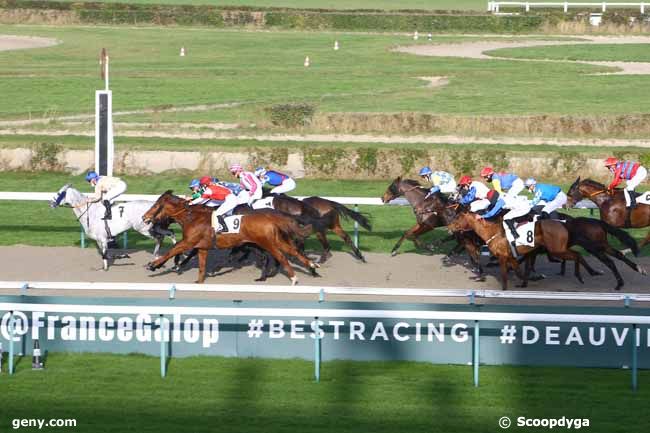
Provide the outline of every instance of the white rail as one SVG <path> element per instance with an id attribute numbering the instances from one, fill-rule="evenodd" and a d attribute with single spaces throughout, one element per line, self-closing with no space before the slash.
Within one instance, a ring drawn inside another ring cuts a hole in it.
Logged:
<path id="1" fill-rule="evenodd" d="M 24 192 L 0 191 L 0 200 L 33 201 L 49 201 L 53 199 L 56 193 L 54 192 Z M 321 197 L 341 204 L 352 205 L 385 205 L 379 197 Z M 124 194 L 119 197 L 117 201 L 121 201 L 126 202 L 140 200 L 156 201 L 160 195 L 138 194 Z M 588 200 L 584 200 L 576 204 L 575 208 L 582 208 L 593 209 L 597 208 L 594 203 Z M 403 198 L 398 198 L 388 203 L 388 205 L 408 205 L 408 202 Z M 297 199 L 303 199 L 307 196 L 296 196 Z"/>
<path id="2" fill-rule="evenodd" d="M 495 299 L 563 300 L 597 301 L 650 302 L 650 294 L 632 293 L 601 293 L 522 291 L 507 291 L 483 289 L 476 290 L 454 289 L 420 289 L 398 288 L 349 287 L 313 286 L 279 286 L 206 284 L 168 283 L 115 283 L 93 282 L 58 282 L 0 281 L 0 289 L 10 289 L 21 290 L 21 294 L 28 294 L 30 290 L 108 291 L 159 292 L 167 294 L 171 297 L 175 297 L 175 292 L 242 293 L 287 294 L 301 294 L 314 295 L 321 299 L 328 295 L 371 296 L 437 298 L 445 297 L 464 298 L 471 302 L 476 298 Z"/>
<path id="3" fill-rule="evenodd" d="M 519 7 L 524 8 L 526 12 L 535 7 L 539 8 L 562 7 L 565 13 L 568 12 L 568 8 L 600 8 L 602 12 L 606 12 L 608 8 L 631 8 L 629 7 L 639 8 L 641 14 L 644 14 L 646 5 L 650 6 L 650 2 L 633 2 L 627 3 L 605 2 L 528 2 L 498 1 L 488 1 L 488 11 L 494 13 L 499 13 L 501 7 Z"/>

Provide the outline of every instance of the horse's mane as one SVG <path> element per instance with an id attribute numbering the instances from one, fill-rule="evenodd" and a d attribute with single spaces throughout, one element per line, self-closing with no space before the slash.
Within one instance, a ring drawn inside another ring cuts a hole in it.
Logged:
<path id="1" fill-rule="evenodd" d="M 416 187 L 422 189 L 422 190 L 426 190 L 426 188 L 421 185 L 417 180 L 409 179 L 402 179 L 402 182 L 412 187 Z"/>
<path id="2" fill-rule="evenodd" d="M 585 179 L 581 181 L 581 183 L 592 187 L 597 188 L 605 189 L 605 185 L 594 180 L 590 179 Z"/>

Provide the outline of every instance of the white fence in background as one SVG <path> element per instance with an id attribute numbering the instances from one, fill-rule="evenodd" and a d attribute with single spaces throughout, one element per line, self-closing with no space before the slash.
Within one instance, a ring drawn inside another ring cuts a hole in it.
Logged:
<path id="1" fill-rule="evenodd" d="M 620 3 L 606 2 L 527 2 L 497 1 L 488 1 L 487 11 L 494 13 L 499 13 L 501 7 L 517 7 L 522 8 L 527 12 L 529 12 L 531 8 L 552 8 L 559 7 L 563 8 L 564 12 L 567 13 L 569 8 L 599 8 L 602 12 L 606 12 L 608 8 L 638 8 L 643 15 L 645 12 L 646 5 L 650 6 L 649 2 Z"/>

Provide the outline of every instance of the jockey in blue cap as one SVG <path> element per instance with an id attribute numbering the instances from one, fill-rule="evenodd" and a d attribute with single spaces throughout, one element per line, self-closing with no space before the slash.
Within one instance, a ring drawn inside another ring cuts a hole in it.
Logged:
<path id="1" fill-rule="evenodd" d="M 191 199 L 191 200 L 195 200 L 201 196 L 201 185 L 199 179 L 194 179 L 190 182 L 189 187 L 192 192 Z"/>
<path id="2" fill-rule="evenodd" d="M 426 166 L 419 171 L 419 176 L 433 184 L 433 186 L 427 196 L 427 197 L 437 192 L 448 194 L 454 193 L 456 189 L 456 183 L 453 177 L 450 173 L 443 171 L 432 171 L 430 167 Z"/>
<path id="3" fill-rule="evenodd" d="M 567 201 L 567 196 L 561 189 L 559 186 L 538 183 L 534 178 L 529 178 L 525 181 L 525 185 L 534 196 L 531 204 L 533 208 L 536 206 L 541 206 L 541 212 L 543 217 L 548 217 L 551 213 L 564 206 Z"/>
<path id="4" fill-rule="evenodd" d="M 268 184 L 273 187 L 270 191 L 271 194 L 277 194 L 286 193 L 296 188 L 296 182 L 289 176 L 280 172 L 272 170 L 267 170 L 263 167 L 257 167 L 254 174 L 259 178 L 262 184 Z"/>
<path id="5" fill-rule="evenodd" d="M 114 200 L 120 195 L 126 191 L 127 187 L 126 183 L 117 177 L 105 176 L 101 176 L 94 171 L 89 171 L 85 178 L 95 189 L 94 194 L 90 195 L 87 199 L 78 206 L 82 206 L 88 203 L 92 203 L 102 201 L 105 208 L 105 213 L 104 220 L 108 220 L 112 219 L 111 207 Z"/>

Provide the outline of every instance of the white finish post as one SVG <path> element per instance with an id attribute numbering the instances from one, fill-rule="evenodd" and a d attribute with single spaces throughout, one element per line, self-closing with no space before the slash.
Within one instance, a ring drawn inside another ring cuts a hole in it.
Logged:
<path id="1" fill-rule="evenodd" d="M 568 2 L 565 1 L 564 4 L 564 13 L 567 13 L 568 11 Z"/>
<path id="2" fill-rule="evenodd" d="M 527 2 L 526 1 L 525 7 L 525 11 L 528 12 L 530 11 L 530 4 Z"/>
<path id="3" fill-rule="evenodd" d="M 602 4 L 602 12 L 606 12 L 606 4 L 604 1 Z"/>
<path id="4" fill-rule="evenodd" d="M 495 13 L 499 13 L 499 4 L 500 3 L 496 2 L 493 4 L 495 5 L 495 9 L 494 11 Z"/>
<path id="5" fill-rule="evenodd" d="M 640 5 L 640 12 L 641 14 L 645 14 L 645 5 L 646 4 L 642 3 Z"/>

